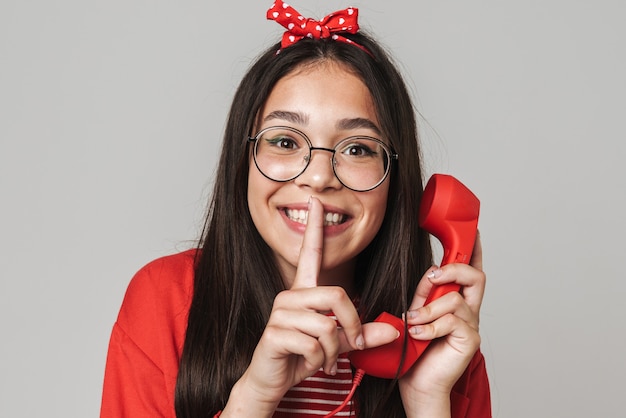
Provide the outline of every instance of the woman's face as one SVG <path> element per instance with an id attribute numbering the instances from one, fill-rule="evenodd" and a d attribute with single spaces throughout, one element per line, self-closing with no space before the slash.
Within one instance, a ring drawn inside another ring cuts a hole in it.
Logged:
<path id="1" fill-rule="evenodd" d="M 318 150 L 312 152 L 311 160 L 305 171 L 296 179 L 286 182 L 272 181 L 261 174 L 254 162 L 250 163 L 248 191 L 248 205 L 254 223 L 263 238 L 273 251 L 280 267 L 286 286 L 290 287 L 295 274 L 305 226 L 302 215 L 310 196 L 319 198 L 329 219 L 334 215 L 338 222 L 325 222 L 322 265 L 318 284 L 341 285 L 349 289 L 352 283 L 355 258 L 374 238 L 384 218 L 389 184 L 388 177 L 379 187 L 367 192 L 357 192 L 344 187 L 334 174 L 331 164 L 331 152 Z M 307 135 L 314 147 L 332 148 L 341 140 L 358 134 L 383 140 L 372 97 L 362 81 L 339 64 L 328 62 L 297 69 L 280 80 L 273 89 L 259 115 L 256 131 L 275 126 L 285 126 L 295 128 Z"/>

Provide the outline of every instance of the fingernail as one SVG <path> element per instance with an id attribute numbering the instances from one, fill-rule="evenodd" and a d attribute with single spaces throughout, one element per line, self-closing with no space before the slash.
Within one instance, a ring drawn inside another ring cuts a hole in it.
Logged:
<path id="1" fill-rule="evenodd" d="M 417 335 L 423 332 L 423 328 L 420 326 L 410 327 L 409 332 L 412 334 Z"/>
<path id="2" fill-rule="evenodd" d="M 364 339 L 362 335 L 359 335 L 356 339 L 356 344 L 358 349 L 360 349 L 360 350 L 364 348 Z"/>
<path id="3" fill-rule="evenodd" d="M 418 311 L 416 310 L 412 310 L 407 312 L 407 316 L 409 319 L 413 319 L 417 317 L 418 315 Z"/>
<path id="4" fill-rule="evenodd" d="M 395 339 L 396 341 L 399 337 L 400 339 L 401 334 L 400 331 L 397 331 L 397 335 Z"/>
<path id="5" fill-rule="evenodd" d="M 309 196 L 307 204 L 308 209 L 310 210 L 311 206 L 312 198 L 312 196 Z"/>
<path id="6" fill-rule="evenodd" d="M 442 275 L 443 271 L 439 268 L 437 268 L 428 273 L 427 277 L 430 279 L 434 279 L 439 277 Z"/>
<path id="7" fill-rule="evenodd" d="M 337 373 L 337 363 L 336 363 L 331 367 L 330 371 L 330 375 L 335 376 Z"/>

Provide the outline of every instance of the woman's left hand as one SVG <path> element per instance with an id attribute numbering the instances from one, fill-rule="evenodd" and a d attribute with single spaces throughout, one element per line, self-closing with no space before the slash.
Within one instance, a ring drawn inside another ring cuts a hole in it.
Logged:
<path id="1" fill-rule="evenodd" d="M 470 265 L 458 264 L 449 264 L 440 269 L 435 267 L 429 269 L 419 283 L 411 305 L 406 315 L 410 338 L 421 340 L 434 340 L 410 371 L 400 379 L 399 386 L 407 416 L 450 416 L 450 393 L 454 385 L 463 373 L 480 345 L 479 324 L 479 314 L 485 287 L 485 275 L 482 269 L 482 250 L 479 234 L 477 237 Z M 461 292 L 451 292 L 433 301 L 426 306 L 423 305 L 432 287 L 446 283 L 455 283 L 461 286 Z"/>

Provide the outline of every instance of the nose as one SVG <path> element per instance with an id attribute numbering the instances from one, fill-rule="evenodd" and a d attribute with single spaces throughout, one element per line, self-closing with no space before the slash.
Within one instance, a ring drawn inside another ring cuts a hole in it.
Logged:
<path id="1" fill-rule="evenodd" d="M 312 147 L 309 163 L 303 173 L 294 180 L 298 186 L 307 186 L 317 191 L 321 191 L 327 189 L 338 189 L 342 187 L 333 170 L 332 163 L 332 159 L 334 154 L 334 150 L 327 148 Z"/>

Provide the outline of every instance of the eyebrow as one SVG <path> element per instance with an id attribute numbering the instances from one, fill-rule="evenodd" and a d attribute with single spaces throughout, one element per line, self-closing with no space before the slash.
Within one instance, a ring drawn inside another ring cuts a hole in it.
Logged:
<path id="1" fill-rule="evenodd" d="M 370 119 L 357 117 L 358 118 L 345 118 L 337 121 L 336 125 L 337 129 L 344 130 L 351 130 L 363 128 L 371 130 L 378 135 L 381 135 L 381 129 L 372 121 Z M 268 121 L 276 119 L 284 120 L 295 124 L 308 125 L 309 117 L 305 114 L 297 112 L 278 110 L 269 113 L 262 121 Z"/>
<path id="2" fill-rule="evenodd" d="M 362 128 L 373 130 L 377 135 L 381 135 L 381 131 L 376 124 L 372 121 L 368 119 L 364 118 L 346 118 L 338 121 L 336 125 L 338 129 L 346 130 L 350 130 Z"/>
<path id="3" fill-rule="evenodd" d="M 309 120 L 308 116 L 301 113 L 288 111 L 276 110 L 268 114 L 263 120 L 267 121 L 275 119 L 279 119 L 287 121 L 295 124 L 306 125 L 308 124 Z"/>

